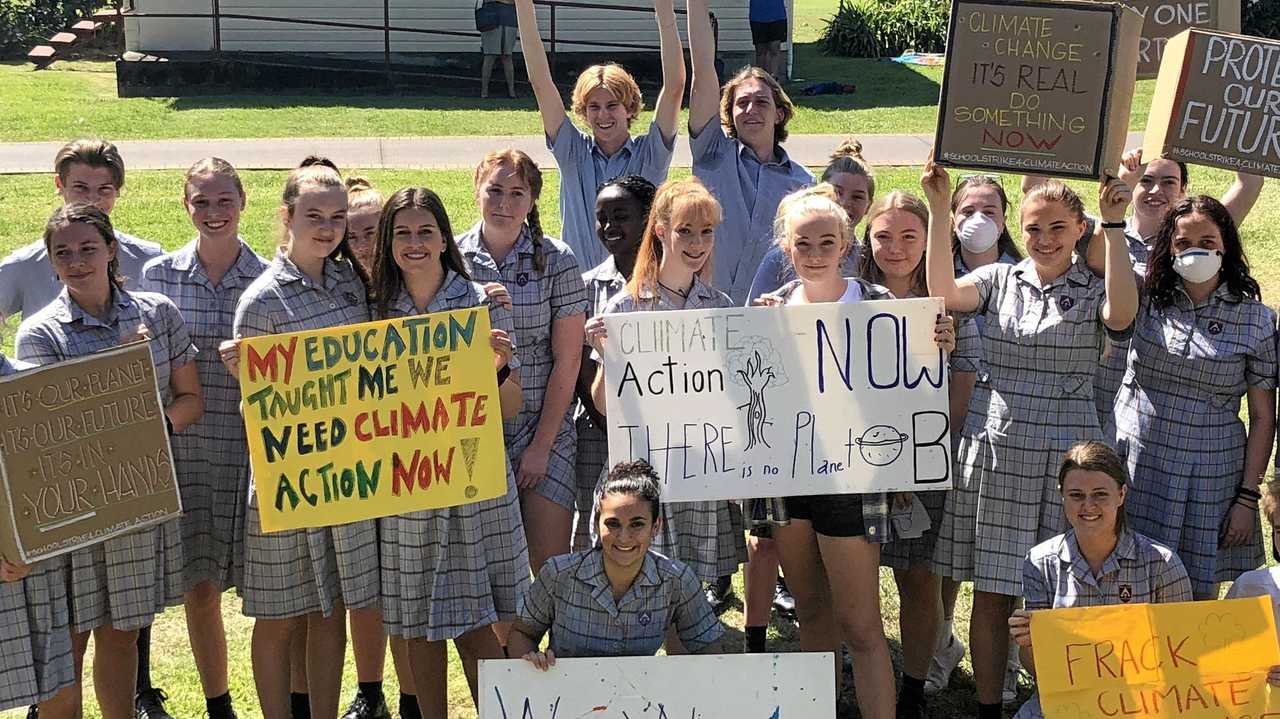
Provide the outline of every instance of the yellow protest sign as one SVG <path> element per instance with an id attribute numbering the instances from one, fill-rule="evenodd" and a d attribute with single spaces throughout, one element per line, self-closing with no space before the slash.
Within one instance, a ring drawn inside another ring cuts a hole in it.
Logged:
<path id="1" fill-rule="evenodd" d="M 487 308 L 474 308 L 320 330 L 245 339 L 240 348 L 240 381 L 244 415 L 263 531 L 335 525 L 359 520 L 474 502 L 497 497 L 506 491 L 505 451 Z"/>
<path id="2" fill-rule="evenodd" d="M 1082 719 L 1086 717 L 1125 717 L 1199 719 L 1280 719 L 1280 695 L 1265 683 L 1269 667 L 1280 664 L 1273 611 L 1268 597 L 1164 604 L 1143 604 L 1039 611 L 1032 613 L 1031 631 L 1041 704 L 1047 719 Z"/>

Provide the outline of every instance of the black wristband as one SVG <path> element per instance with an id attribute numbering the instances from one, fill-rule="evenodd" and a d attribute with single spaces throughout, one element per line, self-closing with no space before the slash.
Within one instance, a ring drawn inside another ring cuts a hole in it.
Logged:
<path id="1" fill-rule="evenodd" d="M 166 413 L 164 416 L 167 434 L 171 436 L 174 434 L 174 426 L 172 421 Z"/>
<path id="2" fill-rule="evenodd" d="M 1262 495 L 1259 491 L 1251 489 L 1243 485 L 1238 485 L 1236 492 L 1236 497 L 1242 497 L 1256 501 L 1261 499 Z"/>
<path id="3" fill-rule="evenodd" d="M 1101 223 L 1101 227 L 1105 229 L 1122 229 L 1122 230 L 1127 228 L 1127 222 L 1123 221 L 1113 222 L 1105 222 L 1105 221 Z"/>
<path id="4" fill-rule="evenodd" d="M 500 386 L 504 384 L 511 374 L 511 369 L 508 364 L 504 364 L 501 368 L 497 370 L 496 376 L 497 380 L 497 385 Z"/>

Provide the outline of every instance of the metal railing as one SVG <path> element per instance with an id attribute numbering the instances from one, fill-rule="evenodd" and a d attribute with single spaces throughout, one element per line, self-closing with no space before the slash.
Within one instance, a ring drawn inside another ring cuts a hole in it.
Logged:
<path id="1" fill-rule="evenodd" d="M 287 25 L 326 27 L 383 32 L 383 70 L 389 79 L 398 72 L 393 68 L 392 58 L 393 50 L 391 35 L 395 33 L 456 37 L 481 38 L 481 32 L 392 26 L 391 21 L 391 0 L 383 0 L 383 22 L 379 24 L 274 16 L 221 11 L 220 0 L 211 0 L 211 13 L 152 12 L 138 11 L 131 0 L 128 8 L 121 13 L 126 18 L 161 19 L 212 19 L 213 50 L 216 56 L 222 57 L 222 23 L 225 19 L 275 23 Z M 658 51 L 657 45 L 598 40 L 561 39 L 557 37 L 556 16 L 559 8 L 652 13 L 652 7 L 636 7 L 611 5 L 573 0 L 533 0 L 535 6 L 550 7 L 550 37 L 542 39 L 548 46 L 549 59 L 554 69 L 557 44 L 584 45 L 646 51 Z M 677 15 L 685 14 L 684 9 L 676 8 Z"/>

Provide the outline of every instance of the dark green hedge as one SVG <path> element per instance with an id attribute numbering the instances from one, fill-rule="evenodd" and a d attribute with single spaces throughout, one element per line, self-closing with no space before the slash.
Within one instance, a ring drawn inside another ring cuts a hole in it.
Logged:
<path id="1" fill-rule="evenodd" d="M 88 15 L 102 4 L 102 0 L 0 0 L 0 57 L 10 58 L 23 56 L 32 47 L 45 41 L 53 34 L 65 29 L 81 18 Z"/>
<path id="2" fill-rule="evenodd" d="M 897 56 L 907 49 L 922 52 L 941 52 L 944 48 L 949 8 L 949 3 L 944 0 L 842 0 L 835 15 L 831 17 L 819 42 L 825 54 L 858 57 L 878 57 Z"/>
<path id="3" fill-rule="evenodd" d="M 1248 0 L 1242 10 L 1242 30 L 1244 34 L 1275 39 L 1280 39 L 1280 0 Z"/>

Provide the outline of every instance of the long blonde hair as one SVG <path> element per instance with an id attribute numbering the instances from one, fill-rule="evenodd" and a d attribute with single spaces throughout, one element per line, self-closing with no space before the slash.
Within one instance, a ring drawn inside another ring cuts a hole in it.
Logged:
<path id="1" fill-rule="evenodd" d="M 820 216 L 830 217 L 838 222 L 841 241 L 847 251 L 852 241 L 852 229 L 848 214 L 839 204 L 835 187 L 825 181 L 816 185 L 800 189 L 784 197 L 778 206 L 774 221 L 774 241 L 786 253 L 791 244 L 792 228 L 798 220 L 805 217 Z"/>
<path id="2" fill-rule="evenodd" d="M 695 178 L 679 180 L 669 180 L 658 188 L 639 248 L 637 257 L 631 277 L 627 284 L 627 290 L 635 300 L 656 293 L 663 252 L 661 241 L 655 229 L 659 223 L 670 231 L 676 218 L 683 218 L 693 213 L 714 225 L 719 225 L 722 215 L 720 204 L 701 182 Z M 696 275 L 705 283 L 710 285 L 714 274 L 714 243 L 702 268 Z"/>

